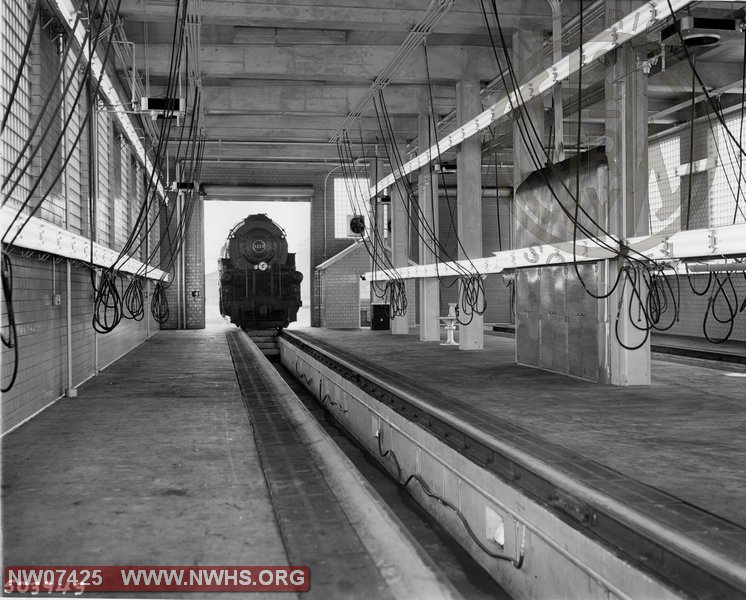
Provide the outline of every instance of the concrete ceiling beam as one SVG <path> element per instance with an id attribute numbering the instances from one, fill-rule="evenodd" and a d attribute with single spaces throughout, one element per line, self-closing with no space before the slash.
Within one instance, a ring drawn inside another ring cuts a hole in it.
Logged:
<path id="1" fill-rule="evenodd" d="M 327 143 L 317 145 L 275 144 L 270 142 L 265 144 L 248 146 L 235 144 L 208 144 L 205 149 L 205 155 L 214 158 L 230 159 L 293 158 L 298 160 L 317 159 L 337 160 L 339 156 L 336 145 Z"/>
<path id="2" fill-rule="evenodd" d="M 286 133 L 283 138 L 287 138 L 299 134 L 305 137 L 304 130 L 337 129 L 343 117 L 316 116 L 312 117 L 273 113 L 273 114 L 266 113 L 257 115 L 228 115 L 214 116 L 206 115 L 205 125 L 210 132 L 214 128 L 221 129 L 250 130 L 256 128 L 271 128 L 284 129 Z M 390 119 L 392 128 L 397 132 L 408 131 L 416 131 L 416 115 L 409 116 L 394 116 Z M 356 133 L 358 124 L 363 131 L 379 131 L 379 121 L 374 117 L 361 117 L 351 131 L 350 136 Z"/>
<path id="3" fill-rule="evenodd" d="M 240 141 L 244 139 L 253 139 L 260 137 L 270 140 L 277 139 L 288 139 L 288 127 L 275 127 L 269 126 L 259 126 L 252 128 L 213 127 L 209 129 L 211 140 Z M 295 133 L 307 138 L 311 137 L 329 140 L 336 131 L 336 128 L 323 129 L 315 128 L 310 127 Z M 363 130 L 363 138 L 365 143 L 373 143 L 376 136 L 380 136 L 378 129 L 372 130 Z M 413 133 L 396 131 L 396 143 L 405 144 L 411 139 Z M 351 139 L 352 145 L 359 145 L 359 136 L 355 136 L 356 139 Z"/>
<path id="4" fill-rule="evenodd" d="M 375 79 L 399 49 L 389 46 L 334 46 L 300 45 L 289 47 L 261 46 L 227 46 L 203 46 L 200 57 L 201 70 L 212 78 L 225 77 L 307 80 L 319 80 L 333 82 L 369 82 Z M 429 49 L 428 57 L 431 79 L 438 82 L 459 80 L 463 72 L 470 71 L 485 80 L 495 76 L 494 56 L 491 49 L 479 47 L 435 47 Z M 423 52 L 417 52 L 399 68 L 392 79 L 392 83 L 426 84 L 427 80 Z M 148 72 L 154 76 L 166 75 L 170 69 L 171 45 L 155 44 L 148 47 Z M 140 52 L 137 56 L 138 69 L 145 73 L 145 57 Z"/>
<path id="5" fill-rule="evenodd" d="M 269 112 L 279 113 L 308 113 L 310 117 L 319 114 L 332 114 L 344 117 L 355 106 L 368 89 L 368 85 L 344 86 L 336 85 L 307 87 L 303 85 L 293 86 L 260 85 L 256 86 L 212 86 L 203 88 L 202 102 L 207 115 L 224 114 L 257 114 Z M 390 114 L 414 114 L 417 108 L 418 86 L 389 86 L 384 93 Z M 452 87 L 437 86 L 434 90 L 434 100 L 437 107 L 442 109 L 452 107 L 455 100 L 455 93 Z M 372 104 L 369 111 L 373 112 Z"/>
<path id="6" fill-rule="evenodd" d="M 320 5 L 310 0 L 251 2 L 216 0 L 202 0 L 202 24 L 214 24 L 311 29 L 332 29 L 374 31 L 392 31 L 409 32 L 414 24 L 421 18 L 427 5 L 419 0 L 387 0 L 371 3 L 366 0 L 355 0 L 342 5 Z M 527 24 L 551 28 L 551 18 L 545 0 L 505 0 L 500 3 L 502 27 L 513 28 L 519 20 L 523 26 Z M 438 23 L 437 32 L 447 34 L 468 34 L 483 29 L 483 19 L 477 3 L 457 3 Z M 175 13 L 174 4 L 155 3 L 144 5 L 142 0 L 123 0 L 120 12 L 126 21 L 135 22 L 146 19 L 150 22 L 173 21 Z"/>

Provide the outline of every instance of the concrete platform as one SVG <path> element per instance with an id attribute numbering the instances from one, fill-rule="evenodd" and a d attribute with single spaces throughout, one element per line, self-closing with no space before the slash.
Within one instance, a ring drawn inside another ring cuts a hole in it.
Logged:
<path id="1" fill-rule="evenodd" d="M 402 380 L 441 409 L 449 410 L 486 431 L 498 421 L 511 423 L 554 444 L 561 446 L 746 528 L 746 475 L 743 467 L 746 456 L 746 414 L 744 407 L 745 367 L 689 360 L 673 362 L 661 356 L 653 361 L 653 385 L 622 388 L 599 385 L 514 364 L 514 340 L 499 336 L 485 336 L 484 351 L 461 351 L 456 347 L 420 342 L 416 335 L 399 335 L 367 330 L 330 330 L 311 328 L 292 332 L 344 352 L 344 356 L 365 365 L 384 369 L 398 382 Z"/>
<path id="2" fill-rule="evenodd" d="M 652 331 L 651 336 L 651 352 L 709 360 L 746 364 L 746 342 L 730 340 L 717 344 L 712 343 L 700 337 L 675 335 L 657 331 Z M 515 334 L 515 325 L 508 323 L 485 325 L 485 333 L 510 336 Z"/>
<path id="3" fill-rule="evenodd" d="M 740 597 L 746 594 L 746 482 L 742 466 L 746 447 L 742 381 L 746 371 L 741 365 L 728 365 L 682 358 L 654 361 L 654 382 L 651 386 L 622 388 L 598 385 L 514 364 L 513 339 L 488 335 L 483 351 L 466 351 L 433 343 L 421 343 L 417 335 L 392 335 L 385 331 L 309 329 L 282 334 L 282 358 L 304 377 L 334 378 L 349 390 L 346 399 L 334 399 L 361 440 L 369 436 L 371 413 L 384 415 L 391 428 L 404 432 L 422 431 L 472 462 L 458 468 L 449 466 L 458 482 L 472 476 L 461 473 L 479 472 L 482 484 L 470 484 L 469 498 L 486 486 L 506 482 L 534 504 L 530 511 L 538 519 L 543 507 L 587 536 L 588 543 L 598 541 L 643 572 L 654 573 L 669 591 L 686 596 Z M 623 597 L 630 578 L 623 575 L 610 582 L 588 565 L 592 555 L 587 555 L 574 589 L 564 590 L 573 595 L 588 582 L 615 589 L 616 596 Z M 410 460 L 409 472 L 419 470 L 421 441 L 402 432 L 393 443 Z M 532 592 L 516 577 L 506 587 L 520 595 Z M 470 519 L 481 528 L 480 501 L 478 497 Z M 528 503 L 516 499 L 506 512 L 517 515 Z M 515 517 L 533 528 L 531 514 Z M 547 540 L 538 545 L 564 544 L 564 539 Z M 429 474 L 428 481 L 440 479 L 437 469 Z M 489 474 L 497 475 L 499 481 L 486 482 Z M 453 501 L 461 502 L 461 486 Z M 499 505 L 500 494 L 490 500 Z M 617 564 L 617 575 L 625 568 Z M 399 442 L 401 435 L 412 440 Z M 536 576 L 551 577 L 548 571 Z"/>

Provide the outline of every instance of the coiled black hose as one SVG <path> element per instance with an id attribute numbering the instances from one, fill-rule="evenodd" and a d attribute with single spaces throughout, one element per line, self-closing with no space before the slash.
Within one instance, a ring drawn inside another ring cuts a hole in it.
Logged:
<path id="1" fill-rule="evenodd" d="M 136 321 L 142 320 L 144 316 L 144 305 L 142 283 L 142 278 L 135 276 L 130 282 L 123 296 L 124 311 L 123 316 L 128 319 L 132 319 Z"/>
<path id="2" fill-rule="evenodd" d="M 95 294 L 92 323 L 94 330 L 100 333 L 105 334 L 110 332 L 118 325 L 121 320 L 123 315 L 122 306 L 122 299 L 116 284 L 117 275 L 112 271 L 106 270 L 102 272 Z"/>
<path id="3" fill-rule="evenodd" d="M 150 307 L 153 318 L 159 323 L 163 323 L 167 321 L 170 315 L 168 302 L 162 282 L 158 281 L 156 284 L 155 290 L 151 299 L 151 305 Z"/>
<path id="4" fill-rule="evenodd" d="M 17 330 L 13 306 L 12 271 L 12 263 L 7 253 L 3 249 L 2 254 L 2 265 L 1 269 L 2 281 L 2 286 L 7 316 L 8 326 L 8 335 L 6 336 L 4 331 L 0 331 L 0 337 L 2 344 L 5 348 L 13 349 L 13 367 L 10 381 L 7 385 L 3 385 L 0 389 L 3 393 L 7 392 L 13 387 L 17 376 L 19 359 L 17 339 Z"/>

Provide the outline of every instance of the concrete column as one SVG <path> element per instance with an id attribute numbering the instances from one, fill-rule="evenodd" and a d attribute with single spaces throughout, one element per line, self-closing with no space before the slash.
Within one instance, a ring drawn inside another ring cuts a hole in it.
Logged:
<path id="1" fill-rule="evenodd" d="M 393 266 L 397 268 L 408 267 L 409 232 L 409 221 L 407 216 L 408 200 L 406 196 L 406 188 L 404 184 L 400 183 L 392 186 L 390 195 L 391 199 L 391 245 Z M 392 334 L 409 334 L 409 321 L 408 314 L 392 318 L 390 328 Z M 408 298 L 412 303 L 414 298 Z M 414 306 L 409 309 L 414 311 Z M 404 151 L 401 156 L 405 156 Z"/>
<path id="2" fill-rule="evenodd" d="M 375 247 L 377 252 L 384 253 L 383 245 L 385 236 L 386 226 L 385 212 L 382 204 L 379 199 L 383 196 L 384 190 L 380 189 L 376 192 L 376 197 L 371 200 L 371 222 L 368 224 L 371 230 L 369 240 L 370 245 Z M 370 187 L 375 186 L 377 182 L 385 176 L 383 158 L 378 156 L 378 148 L 376 151 L 376 157 L 371 160 L 369 171 L 369 183 Z M 373 284 L 369 282 L 370 319 L 372 324 L 373 310 L 372 305 L 383 302 L 375 296 Z M 370 258 L 371 271 L 376 269 L 372 257 Z"/>
<path id="3" fill-rule="evenodd" d="M 482 227 L 481 136 L 477 135 L 463 141 L 457 153 L 457 231 L 460 244 L 458 251 L 459 259 L 469 258 L 473 259 L 482 257 Z M 463 123 L 477 115 L 481 110 L 480 87 L 479 82 L 475 77 L 458 81 L 456 94 L 457 108 L 457 123 Z M 483 316 L 475 313 L 470 317 L 464 314 L 464 307 L 460 306 L 461 321 L 471 320 L 468 324 L 459 326 L 459 346 L 461 350 L 475 350 L 484 348 Z M 463 283 L 459 282 L 460 290 Z"/>
<path id="4" fill-rule="evenodd" d="M 175 277 L 176 309 L 176 328 L 181 329 L 185 328 L 182 319 L 183 283 L 182 256 L 180 253 L 175 259 L 174 269 Z M 176 235 L 178 236 L 179 227 L 182 217 L 182 195 L 179 193 L 176 198 Z"/>
<path id="5" fill-rule="evenodd" d="M 66 301 L 66 338 L 67 370 L 67 385 L 65 389 L 65 396 L 72 398 L 77 397 L 77 389 L 74 384 L 73 376 L 72 323 L 72 303 L 73 299 L 72 284 L 72 274 L 71 259 L 66 259 L 66 290 L 67 294 Z"/>
<path id="6" fill-rule="evenodd" d="M 544 102 L 540 96 L 527 101 L 523 109 L 534 126 L 528 125 L 529 119 L 520 119 L 521 124 L 525 122 L 527 126 L 519 125 L 519 118 L 513 119 L 514 156 L 513 167 L 513 184 L 515 190 L 536 168 L 533 155 L 538 156 L 542 167 L 545 159 L 544 145 L 545 129 Z M 514 32 L 512 40 L 513 63 L 517 71 L 519 81 L 524 82 L 538 73 L 542 66 L 541 58 L 543 53 L 536 50 L 544 47 L 544 33 L 527 28 Z"/>
<path id="7" fill-rule="evenodd" d="M 432 170 L 432 165 L 428 164 L 419 171 L 419 199 L 421 218 L 420 229 L 419 254 L 420 264 L 431 264 L 436 262 L 436 245 L 430 236 L 438 237 L 439 220 L 438 215 L 438 178 Z M 440 341 L 439 302 L 439 282 L 437 278 L 424 278 L 419 280 L 420 324 L 420 341 Z M 420 91 L 420 108 L 418 124 L 418 138 L 420 151 L 428 147 L 437 140 L 435 128 L 437 117 L 431 109 L 428 88 L 423 86 Z"/>
<path id="8" fill-rule="evenodd" d="M 608 216 L 607 228 L 611 234 L 623 239 L 649 233 L 647 190 L 648 181 L 647 146 L 647 76 L 637 67 L 636 55 L 645 51 L 628 43 L 607 55 L 609 59 L 606 77 L 606 122 L 605 141 L 609 173 Z M 637 323 L 639 301 L 632 293 L 632 287 L 629 281 L 624 285 L 620 284 L 612 295 L 604 301 L 606 364 L 601 364 L 601 381 L 617 385 L 645 385 L 651 382 L 650 344 L 649 339 L 643 343 L 644 333 L 635 328 L 646 323 Z M 603 270 L 607 275 L 600 278 L 600 291 L 606 290 L 613 284 L 620 269 L 625 267 L 624 260 L 608 261 Z M 642 299 L 646 298 L 647 292 L 638 273 L 637 278 Z"/>
<path id="9" fill-rule="evenodd" d="M 558 82 L 554 87 L 552 96 L 553 102 L 554 153 L 553 158 L 553 163 L 559 163 L 565 159 L 564 138 L 564 125 L 563 106 L 562 83 Z M 562 57 L 562 12 L 561 8 L 562 0 L 547 0 L 550 5 L 552 12 L 552 43 L 553 49 L 552 58 L 552 62 L 556 63 L 560 61 Z"/>

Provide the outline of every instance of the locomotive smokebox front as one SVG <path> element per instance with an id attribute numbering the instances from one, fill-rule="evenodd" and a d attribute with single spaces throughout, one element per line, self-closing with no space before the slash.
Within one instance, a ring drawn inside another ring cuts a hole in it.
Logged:
<path id="1" fill-rule="evenodd" d="M 295 254 L 288 252 L 288 245 L 285 233 L 282 228 L 264 214 L 249 215 L 232 229 L 219 261 L 220 279 L 220 305 L 221 315 L 228 316 L 233 323 L 245 329 L 281 329 L 296 320 L 298 309 L 302 304 L 300 297 L 300 283 L 304 277 L 295 268 Z"/>
<path id="2" fill-rule="evenodd" d="M 234 230 L 229 241 L 229 254 L 236 267 L 243 261 L 254 267 L 263 262 L 270 266 L 274 264 L 285 264 L 288 252 L 288 247 L 285 235 L 281 228 L 265 215 L 251 215 L 238 227 Z"/>

